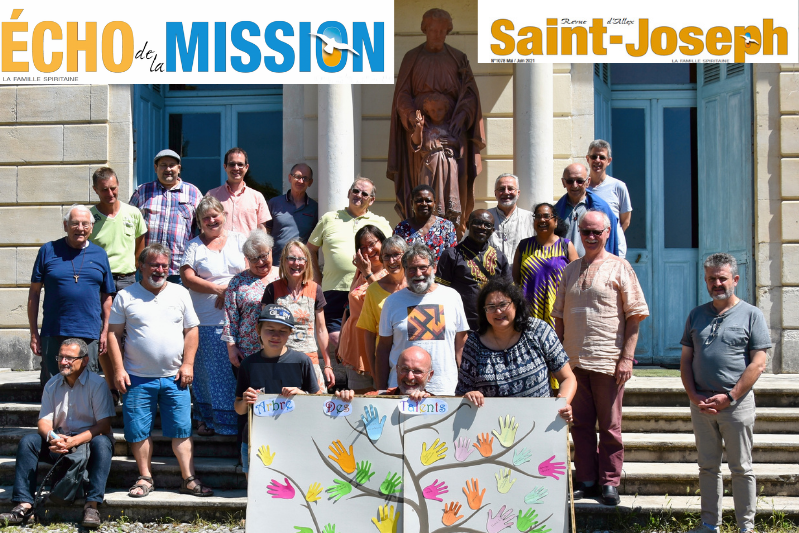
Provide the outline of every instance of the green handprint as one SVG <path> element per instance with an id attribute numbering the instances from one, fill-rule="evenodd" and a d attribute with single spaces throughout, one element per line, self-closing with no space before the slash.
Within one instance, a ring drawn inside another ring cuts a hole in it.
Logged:
<path id="1" fill-rule="evenodd" d="M 548 495 L 548 490 L 543 487 L 535 487 L 531 492 L 526 495 L 524 499 L 525 503 L 530 504 L 539 504 L 543 503 L 543 499 Z"/>
<path id="2" fill-rule="evenodd" d="M 524 515 L 522 510 L 520 510 L 517 520 L 517 529 L 521 532 L 525 532 L 536 524 L 537 513 L 531 507 Z"/>
<path id="3" fill-rule="evenodd" d="M 506 415 L 504 423 L 501 416 L 499 417 L 500 433 L 495 430 L 491 431 L 497 438 L 502 446 L 506 448 L 512 446 L 515 440 L 516 432 L 519 426 L 515 421 L 515 417 L 511 418 L 511 415 Z"/>
<path id="4" fill-rule="evenodd" d="M 349 482 L 340 480 L 338 479 L 334 479 L 335 485 L 327 488 L 325 492 L 330 493 L 331 495 L 330 499 L 337 501 L 342 497 L 348 494 L 352 491 L 352 486 Z"/>
<path id="5" fill-rule="evenodd" d="M 529 533 L 548 533 L 552 531 L 551 528 L 549 528 L 545 527 L 542 523 L 542 525 L 530 531 Z"/>
<path id="6" fill-rule="evenodd" d="M 356 483 L 363 485 L 372 478 L 375 474 L 375 472 L 371 472 L 371 463 L 367 461 L 362 461 L 357 464 L 356 477 Z"/>
<path id="7" fill-rule="evenodd" d="M 400 492 L 399 486 L 402 482 L 401 476 L 397 473 L 393 474 L 389 472 L 385 480 L 381 484 L 379 490 L 382 493 L 388 495 L 398 492 Z"/>
<path id="8" fill-rule="evenodd" d="M 295 533 L 313 533 L 313 531 L 311 528 L 307 527 L 298 526 L 294 526 L 295 530 L 296 530 Z"/>
<path id="9" fill-rule="evenodd" d="M 499 492 L 503 494 L 507 493 L 515 482 L 517 478 L 511 479 L 511 473 L 510 469 L 506 469 L 503 473 L 503 469 L 500 469 L 499 473 L 494 475 L 497 481 L 497 488 Z"/>
<path id="10" fill-rule="evenodd" d="M 323 533 L 335 533 L 335 525 L 330 523 L 326 525 L 323 530 Z"/>
<path id="11" fill-rule="evenodd" d="M 514 453 L 513 462 L 514 466 L 518 466 L 525 463 L 530 461 L 532 457 L 532 453 L 528 448 L 523 448 L 520 450 L 515 450 Z"/>

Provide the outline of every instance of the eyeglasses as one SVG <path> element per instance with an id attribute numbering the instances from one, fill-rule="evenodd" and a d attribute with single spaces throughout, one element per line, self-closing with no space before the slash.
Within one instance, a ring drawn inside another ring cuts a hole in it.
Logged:
<path id="1" fill-rule="evenodd" d="M 542 220 L 546 221 L 554 218 L 552 214 L 546 213 L 542 213 L 540 214 L 536 214 L 535 213 L 534 218 L 538 220 Z"/>
<path id="2" fill-rule="evenodd" d="M 73 357 L 65 356 L 59 354 L 55 356 L 56 363 L 57 362 L 64 361 L 70 364 L 74 363 L 77 360 L 81 359 L 86 356 L 77 357 Z"/>
<path id="3" fill-rule="evenodd" d="M 151 269 L 156 270 L 167 270 L 169 267 L 169 265 L 165 263 L 146 263 Z"/>
<path id="4" fill-rule="evenodd" d="M 710 326 L 710 332 L 708 336 L 703 343 L 705 347 L 709 345 L 716 339 L 721 324 L 724 319 L 725 315 L 719 315 L 712 320 Z"/>
<path id="5" fill-rule="evenodd" d="M 512 302 L 508 300 L 495 305 L 486 305 L 483 309 L 487 312 L 485 313 L 505 312 L 509 307 Z"/>
<path id="6" fill-rule="evenodd" d="M 93 226 L 93 222 L 88 222 L 70 221 L 69 226 L 72 228 L 88 228 Z"/>
<path id="7" fill-rule="evenodd" d="M 163 169 L 174 168 L 179 166 L 179 163 L 175 162 L 176 163 L 159 163 L 158 166 L 159 169 Z"/>
<path id="8" fill-rule="evenodd" d="M 385 261 L 394 261 L 400 259 L 403 255 L 403 253 L 397 253 L 393 254 L 384 254 L 381 258 Z"/>
<path id="9" fill-rule="evenodd" d="M 432 266 L 433 265 L 428 265 L 424 266 L 410 266 L 406 269 L 407 273 L 411 274 L 411 275 L 416 272 L 422 273 L 423 274 L 427 272 Z"/>
<path id="10" fill-rule="evenodd" d="M 423 376 L 429 373 L 431 371 L 425 371 L 414 369 L 407 367 L 397 367 L 398 374 L 404 375 L 408 375 Z"/>
<path id="11" fill-rule="evenodd" d="M 287 262 L 290 262 L 299 264 L 303 264 L 307 263 L 307 258 L 303 257 L 293 256 L 287 256 Z"/>
<path id="12" fill-rule="evenodd" d="M 489 229 L 493 229 L 494 228 L 494 224 L 490 222 L 486 221 L 478 220 L 473 220 L 470 224 L 470 226 L 476 227 L 480 227 Z"/>
<path id="13" fill-rule="evenodd" d="M 591 160 L 595 160 L 599 159 L 599 160 L 603 161 L 607 160 L 607 156 L 600 154 L 592 154 L 588 156 Z"/>
<path id="14" fill-rule="evenodd" d="M 295 179 L 297 181 L 309 181 L 312 179 L 308 176 L 303 175 L 301 174 L 292 174 L 291 177 Z"/>
<path id="15" fill-rule="evenodd" d="M 564 180 L 568 185 L 572 185 L 576 182 L 578 185 L 582 185 L 588 180 L 586 179 L 585 179 L 563 178 L 565 179 Z"/>
<path id="16" fill-rule="evenodd" d="M 352 190 L 351 188 L 351 193 L 356 196 L 360 195 L 364 198 L 371 196 L 371 193 L 364 191 L 361 190 L 357 188 L 353 188 Z"/>
<path id="17" fill-rule="evenodd" d="M 246 166 L 246 163 L 242 162 L 230 162 L 225 165 L 225 166 L 238 168 L 242 168 Z"/>
<path id="18" fill-rule="evenodd" d="M 580 229 L 580 234 L 585 237 L 587 237 L 592 236 L 597 237 L 601 236 L 604 232 L 606 230 L 596 230 L 584 229 Z"/>
<path id="19" fill-rule="evenodd" d="M 262 263 L 268 261 L 271 256 L 271 250 L 270 252 L 258 256 L 253 258 L 249 258 L 250 261 L 254 263 Z"/>
<path id="20" fill-rule="evenodd" d="M 359 249 L 363 251 L 373 249 L 376 245 L 380 244 L 379 243 L 378 239 L 368 243 L 360 247 Z"/>

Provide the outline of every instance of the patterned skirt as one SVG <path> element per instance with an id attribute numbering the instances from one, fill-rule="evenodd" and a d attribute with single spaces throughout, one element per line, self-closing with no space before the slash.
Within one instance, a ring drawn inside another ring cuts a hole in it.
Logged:
<path id="1" fill-rule="evenodd" d="M 230 369 L 231 364 L 228 355 L 226 343 L 220 339 L 222 326 L 199 326 L 199 344 L 194 365 L 194 371 L 193 390 L 195 399 L 193 417 L 196 420 L 205 422 L 207 427 L 222 435 L 236 435 L 238 416 L 234 409 L 236 381 Z"/>

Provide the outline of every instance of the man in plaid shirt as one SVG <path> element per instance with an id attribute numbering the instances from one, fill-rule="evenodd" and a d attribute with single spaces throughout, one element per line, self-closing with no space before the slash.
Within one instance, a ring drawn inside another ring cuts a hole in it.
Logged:
<path id="1" fill-rule="evenodd" d="M 195 186 L 180 179 L 180 156 L 172 150 L 166 149 L 159 152 L 154 159 L 154 165 L 158 180 L 140 185 L 130 198 L 130 205 L 140 209 L 147 225 L 148 231 L 145 235 L 145 247 L 155 242 L 161 243 L 172 252 L 167 281 L 181 284 L 179 272 L 185 249 L 193 234 L 195 210 L 202 197 L 200 190 Z"/>

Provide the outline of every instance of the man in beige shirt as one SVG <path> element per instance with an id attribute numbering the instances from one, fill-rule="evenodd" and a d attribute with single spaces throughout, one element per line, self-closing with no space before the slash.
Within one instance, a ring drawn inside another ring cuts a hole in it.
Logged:
<path id="1" fill-rule="evenodd" d="M 573 498 L 579 499 L 585 496 L 600 496 L 606 505 L 616 505 L 620 502 L 618 490 L 624 454 L 621 432 L 621 409 L 625 382 L 630 379 L 640 323 L 649 313 L 642 289 L 630 264 L 604 249 L 609 234 L 610 220 L 602 211 L 589 210 L 581 216 L 578 225 L 585 254 L 581 260 L 572 262 L 565 268 L 552 314 L 555 319 L 555 329 L 568 355 L 578 383 L 577 392 L 572 402 L 574 421 L 572 432 L 575 449 L 576 484 Z M 595 427 L 598 421 L 600 435 L 598 447 Z"/>

